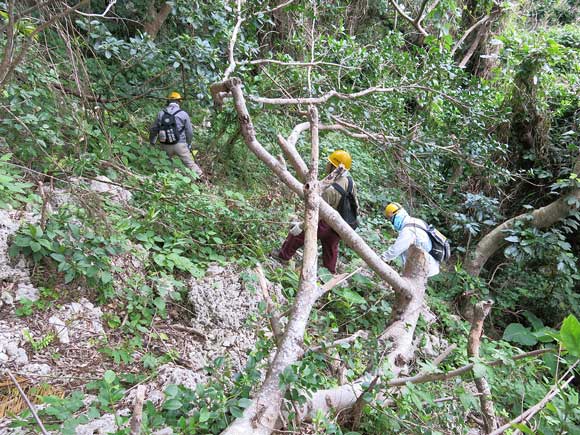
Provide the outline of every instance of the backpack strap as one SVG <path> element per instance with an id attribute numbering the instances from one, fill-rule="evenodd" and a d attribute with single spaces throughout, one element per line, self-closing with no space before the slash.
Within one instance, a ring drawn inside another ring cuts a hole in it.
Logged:
<path id="1" fill-rule="evenodd" d="M 410 223 L 403 226 L 403 229 L 409 227 L 418 228 L 426 232 L 427 233 L 429 233 L 428 226 L 429 225 L 425 224 L 426 226 L 419 225 L 415 223 Z"/>
<path id="2" fill-rule="evenodd" d="M 347 177 L 348 183 L 346 192 L 344 189 L 341 185 L 337 183 L 333 183 L 332 186 L 341 196 L 345 196 L 347 193 L 352 194 L 353 188 L 353 182 L 351 177 Z"/>

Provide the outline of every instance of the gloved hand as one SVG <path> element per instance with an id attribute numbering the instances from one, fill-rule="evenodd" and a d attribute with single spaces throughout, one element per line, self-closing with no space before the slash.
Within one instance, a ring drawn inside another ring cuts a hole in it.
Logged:
<path id="1" fill-rule="evenodd" d="M 385 262 L 387 262 L 391 260 L 386 257 L 387 251 L 386 251 L 384 252 L 380 255 L 380 258 Z"/>
<path id="2" fill-rule="evenodd" d="M 191 144 L 187 144 L 187 147 L 190 152 L 191 152 L 192 148 L 192 145 Z"/>
<path id="3" fill-rule="evenodd" d="M 296 236 L 298 236 L 303 231 L 302 228 L 302 222 L 293 222 L 291 225 L 290 231 L 289 231 L 291 235 Z"/>

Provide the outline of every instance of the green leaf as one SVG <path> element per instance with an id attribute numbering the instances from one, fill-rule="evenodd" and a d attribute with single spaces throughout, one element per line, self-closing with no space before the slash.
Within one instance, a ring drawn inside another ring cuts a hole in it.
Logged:
<path id="1" fill-rule="evenodd" d="M 242 408 L 247 408 L 252 404 L 252 400 L 247 398 L 243 398 L 238 400 L 238 405 Z"/>
<path id="2" fill-rule="evenodd" d="M 537 432 L 535 432 L 526 425 L 521 423 L 519 424 L 513 424 L 512 427 L 513 427 L 520 430 L 523 433 L 531 435 L 533 435 Z"/>
<path id="3" fill-rule="evenodd" d="M 474 363 L 473 370 L 472 368 L 473 372 L 475 378 L 482 378 L 482 377 L 486 376 L 487 372 L 486 366 L 484 364 L 478 363 Z"/>
<path id="4" fill-rule="evenodd" d="M 199 421 L 201 423 L 208 421 L 211 415 L 210 411 L 206 408 L 204 407 L 200 410 Z"/>
<path id="5" fill-rule="evenodd" d="M 343 289 L 340 293 L 345 300 L 352 304 L 364 304 L 367 302 L 364 298 L 354 291 L 349 289 Z"/>
<path id="6" fill-rule="evenodd" d="M 163 406 L 165 410 L 176 410 L 181 408 L 183 404 L 182 403 L 182 402 L 176 399 L 171 399 L 167 401 L 166 401 Z"/>
<path id="7" fill-rule="evenodd" d="M 105 382 L 108 384 L 112 384 L 115 380 L 116 378 L 116 374 L 111 370 L 106 370 L 103 377 Z"/>
<path id="8" fill-rule="evenodd" d="M 178 389 L 177 385 L 171 384 L 170 385 L 169 384 L 165 390 L 165 393 L 167 397 L 172 398 L 176 396 L 177 396 L 179 390 Z"/>
<path id="9" fill-rule="evenodd" d="M 529 321 L 534 331 L 537 331 L 544 327 L 544 325 L 542 321 L 536 315 L 529 311 L 525 311 L 521 314 L 523 314 L 525 318 Z"/>
<path id="10" fill-rule="evenodd" d="M 580 357 L 580 323 L 574 315 L 570 314 L 564 321 L 561 328 L 560 333 L 561 342 L 571 355 L 578 357 Z"/>
<path id="11" fill-rule="evenodd" d="M 243 417 L 243 410 L 242 410 L 236 406 L 230 406 L 229 408 L 230 412 L 234 417 L 239 418 Z"/>
<path id="12" fill-rule="evenodd" d="M 31 241 L 30 243 L 30 247 L 33 252 L 39 252 L 42 248 L 43 247 L 39 243 L 35 241 Z"/>
<path id="13" fill-rule="evenodd" d="M 504 340 L 513 342 L 528 346 L 533 346 L 538 342 L 537 338 L 532 334 L 531 330 L 518 323 L 511 323 L 505 330 L 503 336 Z"/>
<path id="14" fill-rule="evenodd" d="M 60 263 L 64 262 L 65 260 L 65 256 L 61 254 L 55 253 L 53 253 L 49 255 L 52 258 L 56 261 Z"/>

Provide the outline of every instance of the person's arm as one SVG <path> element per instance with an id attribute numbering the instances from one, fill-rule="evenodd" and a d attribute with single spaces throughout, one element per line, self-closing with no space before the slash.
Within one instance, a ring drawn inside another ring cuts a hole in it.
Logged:
<path id="1" fill-rule="evenodd" d="M 408 250 L 410 246 L 413 242 L 415 237 L 412 231 L 410 231 L 403 229 L 393 245 L 390 246 L 389 249 L 382 254 L 381 257 L 384 261 L 389 261 L 399 256 Z"/>
<path id="2" fill-rule="evenodd" d="M 184 128 L 186 139 L 187 146 L 191 148 L 193 136 L 193 129 L 191 121 L 189 115 L 186 113 L 184 113 Z"/>
<path id="3" fill-rule="evenodd" d="M 149 131 L 149 141 L 151 145 L 155 145 L 159 131 L 159 126 L 160 128 L 159 121 L 159 114 L 151 125 Z"/>

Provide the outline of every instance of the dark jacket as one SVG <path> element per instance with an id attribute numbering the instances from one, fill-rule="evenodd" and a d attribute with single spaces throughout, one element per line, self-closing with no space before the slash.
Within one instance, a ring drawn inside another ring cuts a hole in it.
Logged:
<path id="1" fill-rule="evenodd" d="M 193 134 L 193 129 L 188 113 L 182 110 L 175 115 L 177 127 L 180 133 L 180 135 L 178 143 L 184 143 L 190 146 L 192 142 Z M 163 110 L 158 113 L 158 114 L 156 119 L 150 127 L 150 131 L 149 140 L 152 145 L 156 143 L 161 123 L 161 119 L 163 115 Z M 172 114 L 180 110 L 179 104 L 172 102 L 164 110 L 171 114 Z"/>

